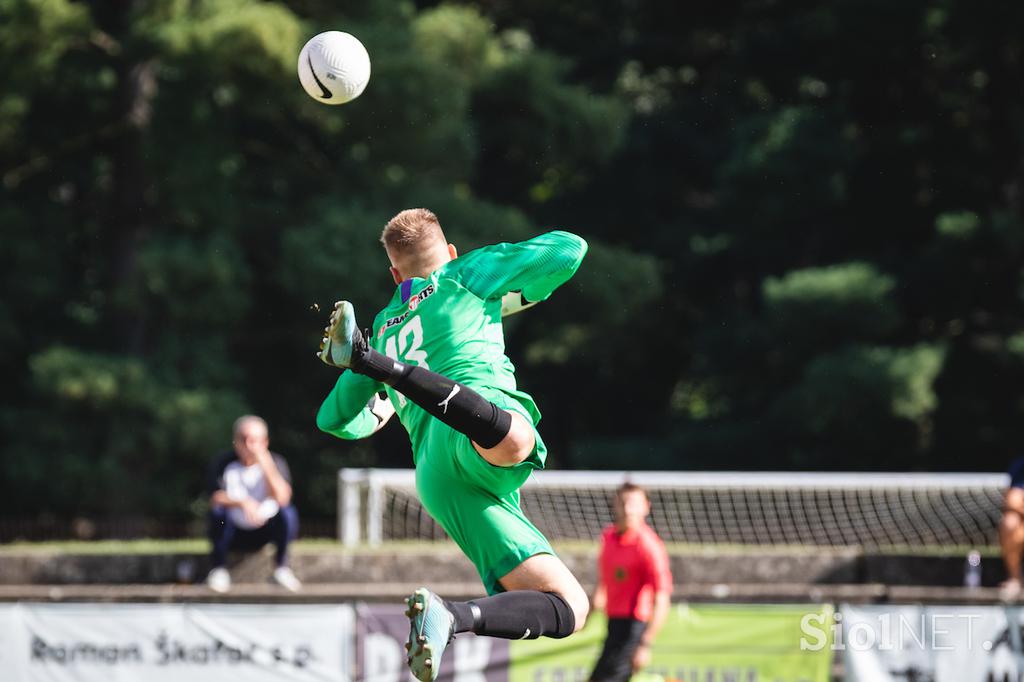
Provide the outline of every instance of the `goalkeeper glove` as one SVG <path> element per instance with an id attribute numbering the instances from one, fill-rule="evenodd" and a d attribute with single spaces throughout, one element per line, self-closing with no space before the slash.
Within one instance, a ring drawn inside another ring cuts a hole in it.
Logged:
<path id="1" fill-rule="evenodd" d="M 367 403 L 367 407 L 378 420 L 378 424 L 373 432 L 375 433 L 385 426 L 388 421 L 395 413 L 395 408 L 386 396 L 382 398 L 379 394 L 375 393 Z"/>
<path id="2" fill-rule="evenodd" d="M 520 291 L 514 291 L 506 293 L 502 298 L 501 315 L 503 318 L 520 312 L 537 304 L 537 302 L 530 302 L 525 299 Z"/>

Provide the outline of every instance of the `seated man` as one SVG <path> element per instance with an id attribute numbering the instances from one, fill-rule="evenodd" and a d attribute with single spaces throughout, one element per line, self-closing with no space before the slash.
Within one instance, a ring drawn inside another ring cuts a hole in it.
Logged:
<path id="1" fill-rule="evenodd" d="M 233 430 L 233 450 L 222 454 L 213 463 L 209 472 L 211 561 L 212 568 L 206 580 L 209 589 L 223 593 L 230 589 L 231 579 L 226 566 L 228 550 L 255 551 L 272 542 L 276 547 L 276 567 L 272 577 L 275 582 L 291 591 L 300 590 L 301 584 L 287 564 L 287 551 L 290 541 L 296 537 L 298 528 L 298 514 L 290 504 L 292 493 L 289 469 L 283 457 L 268 450 L 268 430 L 266 422 L 258 416 L 248 415 L 236 419 Z"/>
<path id="2" fill-rule="evenodd" d="M 1016 600 L 1020 595 L 1022 587 L 1021 561 L 1024 550 L 1024 455 L 1014 460 L 1009 467 L 1010 483 L 1004 500 L 1003 513 L 999 526 L 999 539 L 1003 559 L 1007 573 L 1007 580 L 1000 585 L 1002 597 L 1007 600 Z"/>

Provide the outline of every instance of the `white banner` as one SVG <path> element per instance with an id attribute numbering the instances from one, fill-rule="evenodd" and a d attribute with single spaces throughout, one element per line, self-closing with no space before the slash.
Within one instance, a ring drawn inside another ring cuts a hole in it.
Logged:
<path id="1" fill-rule="evenodd" d="M 206 682 L 224 682 L 234 680 L 277 682 L 284 680 L 350 682 L 355 622 L 353 607 L 346 605 L 180 604 L 46 604 L 24 603 L 0 605 L 0 677 L 6 682 Z"/>
<path id="2" fill-rule="evenodd" d="M 923 682 L 985 682 L 1022 679 L 1024 672 L 1024 658 L 1021 635 L 1023 621 L 1021 608 L 999 606 L 843 605 L 834 624 L 835 645 L 843 651 L 846 679 L 850 682 L 882 682 L 916 680 Z"/>

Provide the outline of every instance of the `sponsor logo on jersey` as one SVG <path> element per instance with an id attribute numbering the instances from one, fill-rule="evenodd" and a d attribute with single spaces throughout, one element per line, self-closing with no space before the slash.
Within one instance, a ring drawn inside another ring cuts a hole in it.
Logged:
<path id="1" fill-rule="evenodd" d="M 398 325 L 405 321 L 409 314 L 409 311 L 399 316 L 388 319 L 384 324 L 381 329 L 381 334 L 383 334 L 386 330 Z"/>
<path id="2" fill-rule="evenodd" d="M 423 300 L 435 293 L 435 288 L 433 284 L 430 284 L 423 289 L 420 293 L 410 299 L 408 303 L 409 311 L 414 311 Z"/>
<path id="3" fill-rule="evenodd" d="M 436 292 L 435 284 L 429 284 L 420 292 L 408 300 L 408 311 L 400 315 L 386 320 L 378 333 L 378 337 L 382 337 L 386 330 L 404 322 L 412 311 L 416 310 L 421 302 Z"/>

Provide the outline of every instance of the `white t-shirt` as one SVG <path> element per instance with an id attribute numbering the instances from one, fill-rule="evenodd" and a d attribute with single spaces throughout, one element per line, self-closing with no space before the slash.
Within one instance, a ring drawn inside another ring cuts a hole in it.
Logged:
<path id="1" fill-rule="evenodd" d="M 250 530 L 261 527 L 271 518 L 277 514 L 280 508 L 278 503 L 270 494 L 270 490 L 261 466 L 257 463 L 246 466 L 237 460 L 228 464 L 225 468 L 222 475 L 222 485 L 228 497 L 233 500 L 240 500 L 250 497 L 260 503 L 259 508 L 260 522 L 255 524 L 250 522 L 246 517 L 241 507 L 233 506 L 228 508 L 228 514 L 232 522 L 238 527 Z"/>

